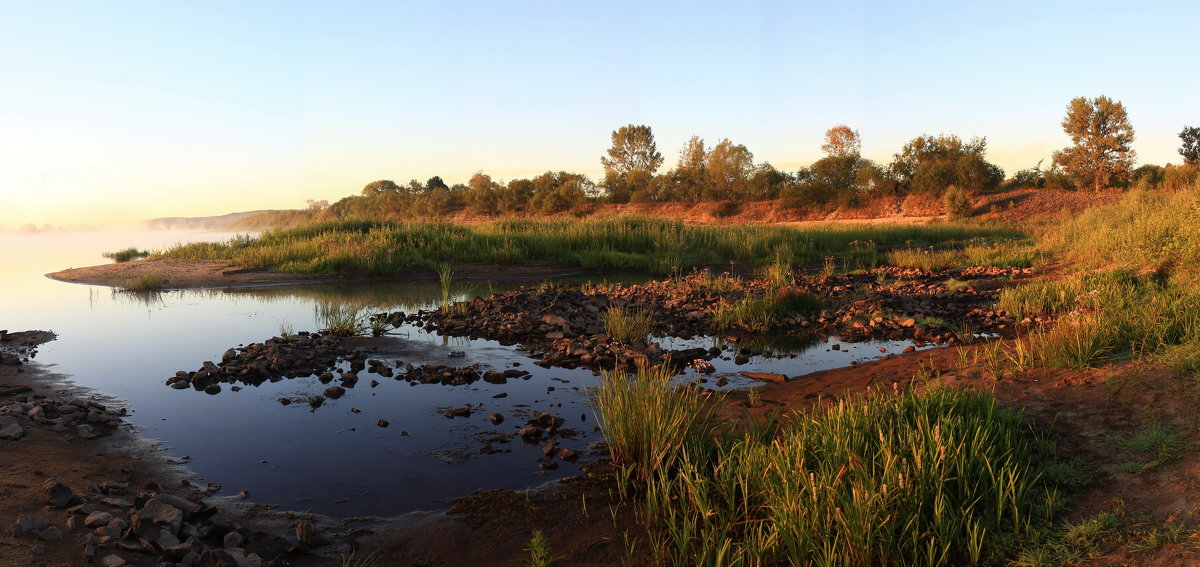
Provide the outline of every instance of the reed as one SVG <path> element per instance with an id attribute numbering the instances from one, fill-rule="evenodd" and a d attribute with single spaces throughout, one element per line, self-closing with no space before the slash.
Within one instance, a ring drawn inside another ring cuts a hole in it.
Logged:
<path id="1" fill-rule="evenodd" d="M 652 330 L 654 325 L 654 311 L 647 306 L 628 309 L 617 307 L 610 307 L 603 316 L 603 322 L 606 334 L 610 337 L 618 341 L 629 343 L 645 341 Z"/>
<path id="2" fill-rule="evenodd" d="M 129 281 L 124 285 L 122 289 L 129 292 L 155 292 L 162 291 L 167 283 L 158 275 L 145 274 Z"/>
<path id="3" fill-rule="evenodd" d="M 317 322 L 323 329 L 331 334 L 339 336 L 356 336 L 364 333 L 368 328 L 366 323 L 368 308 L 362 306 L 330 301 L 321 301 L 316 303 L 314 308 Z"/>
<path id="4" fill-rule="evenodd" d="M 142 259 L 150 256 L 150 252 L 139 250 L 136 248 L 131 247 L 129 248 L 113 252 L 106 252 L 101 255 L 104 257 L 113 260 L 114 262 L 121 263 L 127 262 L 136 259 Z"/>
<path id="5" fill-rule="evenodd" d="M 645 540 L 660 565 L 967 565 L 997 559 L 988 554 L 1045 523 L 1058 499 L 1057 489 L 1043 477 L 1043 466 L 1053 455 L 1052 445 L 1040 439 L 1024 416 L 999 407 L 989 393 L 934 389 L 923 393 L 873 394 L 845 398 L 829 408 L 776 423 L 752 424 L 740 434 L 715 427 L 693 399 L 690 412 L 664 411 L 658 404 L 599 406 L 615 462 L 625 467 L 639 466 L 635 474 L 622 475 L 623 491 L 637 494 L 641 519 L 648 525 Z M 654 432 L 654 445 L 620 442 L 633 423 L 642 439 Z M 682 416 L 667 424 L 659 415 L 663 413 Z M 670 391 L 659 378 L 658 393 Z"/>

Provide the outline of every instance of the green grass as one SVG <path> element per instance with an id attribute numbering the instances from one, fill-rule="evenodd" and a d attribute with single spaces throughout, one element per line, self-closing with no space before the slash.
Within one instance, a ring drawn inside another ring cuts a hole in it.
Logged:
<path id="1" fill-rule="evenodd" d="M 121 263 L 127 262 L 132 260 L 146 258 L 150 256 L 150 252 L 131 247 L 129 248 L 113 252 L 106 252 L 101 255 L 104 257 L 113 260 L 114 262 Z"/>
<path id="2" fill-rule="evenodd" d="M 164 289 L 166 283 L 160 276 L 146 274 L 129 281 L 123 286 L 123 290 L 131 292 L 156 292 Z"/>
<path id="3" fill-rule="evenodd" d="M 362 334 L 368 329 L 367 318 L 368 308 L 362 306 L 330 301 L 322 301 L 315 304 L 315 311 L 317 322 L 325 331 L 338 336 L 356 336 Z"/>
<path id="4" fill-rule="evenodd" d="M 644 341 L 654 327 L 654 311 L 647 307 L 628 309 L 617 307 L 610 307 L 603 316 L 603 322 L 606 334 L 617 341 L 631 343 Z"/>
<path id="5" fill-rule="evenodd" d="M 872 267 L 879 259 L 878 247 L 904 246 L 914 242 L 939 243 L 982 237 L 1017 237 L 1021 234 L 1009 228 L 950 223 L 922 226 L 841 226 L 834 224 L 804 230 L 774 225 L 702 226 L 658 219 L 615 217 L 566 221 L 503 220 L 472 225 L 431 222 L 394 222 L 355 220 L 330 221 L 265 232 L 257 238 L 241 236 L 224 243 L 196 243 L 178 246 L 154 256 L 191 260 L 226 260 L 242 266 L 267 266 L 286 272 L 332 274 L 393 275 L 417 271 L 433 271 L 442 263 L 526 264 L 536 262 L 595 270 L 633 271 L 666 274 L 735 261 L 766 265 L 782 253 L 789 265 L 819 265 L 823 256 L 840 256 L 848 267 Z"/>
<path id="6" fill-rule="evenodd" d="M 550 567 L 562 557 L 556 557 L 551 554 L 549 540 L 541 530 L 533 530 L 531 537 L 527 545 L 524 549 L 530 556 L 526 559 L 518 561 L 529 567 Z"/>
<path id="7" fill-rule="evenodd" d="M 965 266 L 989 266 L 1027 268 L 1044 263 L 1047 254 L 1036 249 L 1029 242 L 1019 241 L 980 245 L 971 245 L 956 249 L 944 249 L 936 250 L 909 248 L 893 250 L 886 254 L 886 263 L 896 266 L 933 270 Z"/>
<path id="8" fill-rule="evenodd" d="M 739 299 L 723 298 L 712 309 L 712 326 L 718 330 L 726 330 L 741 329 L 759 332 L 766 331 L 772 323 L 798 315 L 815 313 L 823 309 L 823 304 L 816 296 L 790 287 L 776 288 L 767 288 L 762 297 L 746 294 Z"/>
<path id="9" fill-rule="evenodd" d="M 639 376 L 608 375 L 595 400 L 618 398 L 626 403 L 596 403 L 615 463 L 622 469 L 622 491 L 635 495 L 648 531 L 638 539 L 662 565 L 965 565 L 994 560 L 994 550 L 1045 523 L 1056 508 L 1057 489 L 1043 476 L 1053 450 L 1020 414 L 998 407 L 990 394 L 946 389 L 849 397 L 826 409 L 788 419 L 754 424 L 738 434 L 718 423 L 692 390 L 668 387 L 664 377 Z"/>
<path id="10" fill-rule="evenodd" d="M 1178 460 L 1185 445 L 1184 439 L 1175 431 L 1159 424 L 1153 424 L 1141 428 L 1133 433 L 1122 435 L 1116 435 L 1109 437 L 1109 441 L 1116 445 L 1121 450 L 1142 458 L 1139 462 L 1127 463 L 1125 468 L 1130 472 L 1138 473 L 1150 471 Z"/>

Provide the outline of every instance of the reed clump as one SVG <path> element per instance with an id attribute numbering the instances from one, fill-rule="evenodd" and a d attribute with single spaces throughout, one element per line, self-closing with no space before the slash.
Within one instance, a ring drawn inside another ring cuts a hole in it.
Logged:
<path id="1" fill-rule="evenodd" d="M 990 393 L 940 389 L 892 394 L 877 392 L 846 398 L 822 411 L 754 424 L 738 433 L 717 421 L 691 389 L 667 386 L 666 377 L 609 375 L 594 397 L 624 493 L 634 494 L 648 531 L 643 539 L 664 565 L 885 565 L 967 565 L 996 559 L 992 553 L 1049 521 L 1059 501 L 1056 486 L 1043 474 L 1054 450 L 1021 414 L 999 407 Z"/>
<path id="2" fill-rule="evenodd" d="M 136 292 L 156 292 L 161 291 L 165 288 L 166 284 L 165 280 L 159 276 L 150 274 L 145 274 L 127 282 L 123 287 L 123 291 Z"/>
<path id="3" fill-rule="evenodd" d="M 654 311 L 646 305 L 633 308 L 611 307 L 604 313 L 603 322 L 605 331 L 608 336 L 618 341 L 630 343 L 644 341 L 653 329 L 654 323 Z"/>
<path id="4" fill-rule="evenodd" d="M 110 259 L 117 263 L 122 263 L 137 259 L 142 259 L 150 256 L 150 252 L 137 249 L 133 247 L 113 252 L 106 252 L 101 255 L 104 257 Z"/>

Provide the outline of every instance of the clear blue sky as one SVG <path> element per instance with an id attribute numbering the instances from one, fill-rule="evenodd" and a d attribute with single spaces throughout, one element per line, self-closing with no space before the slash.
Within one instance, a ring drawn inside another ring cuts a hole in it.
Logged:
<path id="1" fill-rule="evenodd" d="M 843 122 L 861 131 L 865 156 L 886 163 L 907 140 L 928 132 L 987 137 L 990 159 L 1012 174 L 1069 143 L 1059 124 L 1071 97 L 1105 95 L 1124 102 L 1136 132 L 1139 163 L 1177 163 L 1180 128 L 1200 123 L 1200 74 L 1194 61 L 1200 6 L 1194 2 L 590 2 L 569 0 L 494 2 L 194 2 L 159 0 L 135 2 L 0 2 L 0 225 L 85 223 L 303 206 L 305 199 L 337 200 L 382 177 L 400 182 L 437 175 L 454 184 L 479 170 L 504 180 L 555 170 L 579 171 L 597 178 L 611 130 L 628 123 L 651 125 L 670 167 L 687 138 L 698 134 L 711 145 L 724 137 L 747 146 L 759 160 L 790 171 L 817 160 L 824 130 Z"/>

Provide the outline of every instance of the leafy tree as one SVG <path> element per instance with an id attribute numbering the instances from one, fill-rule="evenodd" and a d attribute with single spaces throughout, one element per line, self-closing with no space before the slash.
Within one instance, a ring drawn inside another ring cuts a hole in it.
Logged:
<path id="1" fill-rule="evenodd" d="M 912 140 L 902 148 L 901 153 L 896 154 L 890 169 L 902 189 L 939 197 L 949 186 L 954 185 L 972 193 L 995 189 L 1004 178 L 1002 169 L 985 160 L 986 138 L 974 138 L 967 142 L 954 135 L 925 135 Z"/>
<path id="2" fill-rule="evenodd" d="M 612 147 L 607 150 L 607 157 L 600 157 L 605 170 L 605 186 L 613 202 L 626 202 L 633 191 L 644 188 L 649 182 L 654 173 L 663 163 L 663 157 L 657 150 L 652 130 L 649 126 L 628 124 L 612 132 Z"/>
<path id="3" fill-rule="evenodd" d="M 1055 163 L 1060 164 L 1079 186 L 1090 186 L 1097 191 L 1128 180 L 1136 154 L 1130 145 L 1134 139 L 1134 133 L 1123 104 L 1102 95 L 1092 100 L 1082 97 L 1075 98 L 1067 105 L 1067 113 L 1062 123 L 1063 128 L 1075 145 L 1053 153 Z"/>
<path id="4" fill-rule="evenodd" d="M 490 215 L 500 212 L 500 193 L 501 185 L 493 181 L 491 177 L 481 172 L 476 172 L 468 182 L 468 201 L 479 213 Z"/>
<path id="5" fill-rule="evenodd" d="M 533 193 L 533 182 L 528 179 L 516 179 L 511 181 L 504 187 L 497 191 L 497 206 L 501 212 L 513 212 L 524 211 L 528 206 Z"/>
<path id="6" fill-rule="evenodd" d="M 1192 165 L 1200 163 L 1200 127 L 1184 127 L 1179 136 L 1182 141 L 1182 146 L 1179 151 L 1180 155 L 1183 156 L 1185 165 Z"/>
<path id="7" fill-rule="evenodd" d="M 723 200 L 742 197 L 745 192 L 746 182 L 754 166 L 752 153 L 743 145 L 734 145 L 729 139 L 723 139 L 706 154 L 706 169 L 709 195 L 706 196 L 713 200 Z"/>
<path id="8" fill-rule="evenodd" d="M 839 124 L 828 130 L 825 134 L 826 143 L 821 148 L 829 157 L 842 158 L 860 155 L 861 147 L 861 143 L 859 133 L 843 124 Z"/>
<path id="9" fill-rule="evenodd" d="M 368 197 L 374 196 L 386 193 L 392 193 L 397 194 L 401 192 L 401 188 L 392 180 L 377 180 L 366 185 L 362 191 L 362 195 Z"/>
<path id="10" fill-rule="evenodd" d="M 1158 187 L 1164 179 L 1165 171 L 1163 167 L 1151 164 L 1145 164 L 1132 171 L 1130 182 L 1133 186 L 1145 189 L 1152 189 Z"/>
<path id="11" fill-rule="evenodd" d="M 433 176 L 426 181 L 425 187 L 426 191 L 432 191 L 440 189 L 449 189 L 449 186 L 444 182 L 440 176 Z"/>
<path id="12" fill-rule="evenodd" d="M 532 195 L 529 202 L 532 209 L 544 214 L 550 214 L 570 210 L 583 204 L 587 199 L 589 194 L 594 193 L 596 187 L 585 175 L 574 173 L 549 171 L 532 180 Z"/>

